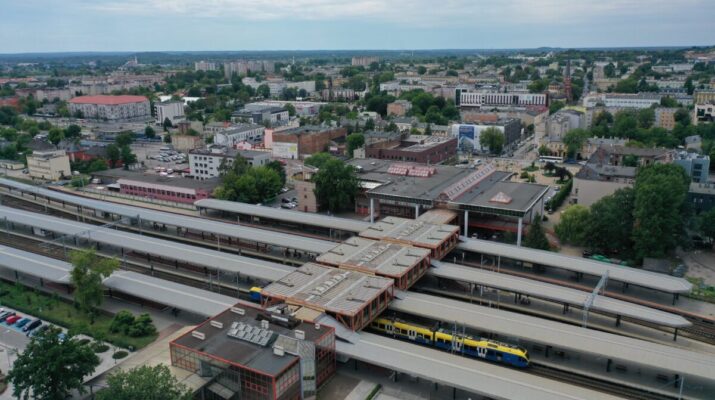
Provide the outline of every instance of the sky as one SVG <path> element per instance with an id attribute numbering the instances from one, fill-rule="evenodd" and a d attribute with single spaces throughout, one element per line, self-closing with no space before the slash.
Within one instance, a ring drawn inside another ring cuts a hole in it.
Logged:
<path id="1" fill-rule="evenodd" d="M 0 0 L 0 53 L 87 51 L 170 51 L 385 49 L 486 49 L 552 47 L 612 47 L 715 45 L 715 0 Z"/>

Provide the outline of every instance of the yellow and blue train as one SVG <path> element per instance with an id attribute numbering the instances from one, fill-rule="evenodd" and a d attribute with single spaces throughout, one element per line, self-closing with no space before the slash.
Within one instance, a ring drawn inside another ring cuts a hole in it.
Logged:
<path id="1" fill-rule="evenodd" d="M 378 318 L 373 321 L 370 326 L 375 330 L 399 338 L 411 341 L 416 343 L 462 354 L 472 357 L 510 365 L 519 368 L 526 368 L 529 364 L 529 358 L 527 350 L 521 347 L 485 339 L 476 339 L 470 336 L 458 334 L 454 335 L 442 329 L 432 329 L 396 319 Z"/>

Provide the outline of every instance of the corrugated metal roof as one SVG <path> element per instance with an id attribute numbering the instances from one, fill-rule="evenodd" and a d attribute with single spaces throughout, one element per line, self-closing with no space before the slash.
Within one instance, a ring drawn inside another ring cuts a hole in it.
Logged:
<path id="1" fill-rule="evenodd" d="M 326 228 L 331 228 L 358 233 L 368 228 L 371 224 L 367 222 L 312 213 L 307 213 L 295 210 L 287 210 L 278 208 L 259 206 L 251 204 L 212 199 L 202 199 L 195 202 L 194 205 L 200 208 L 211 209 L 266 218 L 294 223 L 321 227 Z"/>
<path id="2" fill-rule="evenodd" d="M 395 217 L 387 217 L 382 220 L 372 225 L 366 230 L 361 232 L 360 236 L 367 238 L 379 240 L 384 239 L 391 239 L 399 242 L 422 247 L 430 247 L 434 248 L 438 246 L 452 235 L 459 231 L 459 227 L 452 225 L 437 225 L 428 223 L 421 221 Z"/>
<path id="3" fill-rule="evenodd" d="M 106 287 L 141 298 L 168 305 L 203 316 L 213 316 L 234 305 L 241 302 L 241 300 L 185 285 L 129 271 L 116 271 L 102 282 Z M 70 263 L 17 249 L 0 245 L 0 266 L 55 282 L 66 284 L 70 282 L 69 274 L 73 267 Z"/>
<path id="4" fill-rule="evenodd" d="M 436 268 L 430 269 L 428 273 L 434 276 L 482 285 L 528 295 L 557 302 L 580 306 L 584 305 L 590 293 L 583 291 L 505 274 L 447 263 L 432 261 Z M 676 327 L 687 327 L 692 325 L 688 320 L 678 315 L 604 296 L 596 296 L 590 309 L 652 322 L 663 326 Z"/>
<path id="5" fill-rule="evenodd" d="M 333 242 L 272 231 L 189 216 L 108 202 L 71 195 L 5 179 L 0 179 L 0 185 L 10 187 L 28 193 L 33 193 L 59 201 L 79 205 L 83 207 L 133 218 L 139 217 L 143 220 L 194 230 L 263 243 L 281 247 L 288 246 L 293 249 L 319 254 L 324 252 L 335 246 Z"/>
<path id="6" fill-rule="evenodd" d="M 473 393 L 478 393 L 494 398 L 516 400 L 614 400 L 620 398 L 603 393 L 541 377 L 525 372 L 432 349 L 368 333 L 362 332 L 358 341 L 351 343 L 336 340 L 336 349 L 339 353 L 364 362 L 443 384 Z"/>
<path id="7" fill-rule="evenodd" d="M 0 206 L 0 216 L 13 223 L 40 228 L 50 231 L 89 239 L 93 241 L 162 257 L 166 259 L 177 260 L 195 265 L 204 266 L 214 269 L 240 274 L 267 281 L 273 281 L 281 278 L 293 270 L 291 267 L 271 262 L 229 254 L 151 237 L 81 223 L 26 211 Z"/>
<path id="8" fill-rule="evenodd" d="M 43 256 L 23 251 L 10 247 L 4 246 L 0 246 L 0 266 L 23 273 L 43 278 L 54 282 L 68 284 L 70 281 L 70 272 L 72 268 L 71 264 Z"/>
<path id="9" fill-rule="evenodd" d="M 274 282 L 263 289 L 262 294 L 268 297 L 276 297 L 289 302 L 345 315 L 353 315 L 376 297 L 393 286 L 393 280 L 365 274 L 355 271 L 338 269 L 308 262 L 288 275 Z"/>
<path id="10" fill-rule="evenodd" d="M 515 260 L 528 262 L 565 269 L 590 275 L 601 276 L 608 271 L 609 280 L 623 282 L 670 293 L 688 293 L 692 288 L 692 284 L 684 279 L 623 266 L 594 261 L 583 258 L 568 256 L 552 252 L 521 247 L 483 240 L 461 237 L 461 242 L 457 245 L 458 249 L 496 256 L 500 256 Z"/>
<path id="11" fill-rule="evenodd" d="M 563 323 L 549 321 L 541 318 L 515 313 L 417 293 L 411 292 L 405 294 L 404 299 L 393 299 L 389 309 L 427 318 L 445 321 L 456 321 L 473 329 L 491 332 L 510 338 L 519 338 L 525 341 L 552 345 L 559 348 L 594 354 L 616 360 L 624 360 L 650 366 L 654 366 L 677 373 L 712 379 L 715 368 L 715 357 L 709 354 L 702 354 L 683 349 L 645 341 Z"/>
<path id="12" fill-rule="evenodd" d="M 343 266 L 361 271 L 394 277 L 399 277 L 408 271 L 414 266 L 430 255 L 430 250 L 394 243 L 382 242 L 356 237 L 352 237 L 315 259 L 319 262 L 336 266 Z"/>

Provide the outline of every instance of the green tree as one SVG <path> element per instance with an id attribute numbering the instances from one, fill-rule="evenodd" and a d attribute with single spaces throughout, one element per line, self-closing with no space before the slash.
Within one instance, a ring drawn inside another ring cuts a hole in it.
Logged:
<path id="1" fill-rule="evenodd" d="M 72 124 L 65 128 L 64 131 L 64 137 L 67 138 L 79 138 L 81 135 L 81 127 L 77 125 L 73 124 Z"/>
<path id="2" fill-rule="evenodd" d="M 489 127 L 480 132 L 479 138 L 479 142 L 482 148 L 488 148 L 490 153 L 495 154 L 500 154 L 505 142 L 505 138 L 503 133 L 498 128 L 494 127 Z"/>
<path id="3" fill-rule="evenodd" d="M 528 231 L 524 240 L 524 246 L 536 249 L 549 250 L 550 246 L 547 238 L 543 229 L 542 223 L 542 219 L 540 214 L 536 214 L 533 221 L 529 226 Z"/>
<path id="4" fill-rule="evenodd" d="M 335 158 L 329 154 L 324 152 L 319 152 L 321 153 L 316 153 L 310 156 L 304 160 L 304 164 L 314 167 L 319 169 L 323 167 L 324 164 Z"/>
<path id="5" fill-rule="evenodd" d="M 561 214 L 559 224 L 555 226 L 555 232 L 561 241 L 565 243 L 569 243 L 575 245 L 582 245 L 587 243 L 586 235 L 590 218 L 590 212 L 588 208 L 581 205 L 576 204 L 568 207 Z"/>
<path id="6" fill-rule="evenodd" d="M 353 157 L 354 150 L 361 147 L 365 144 L 365 139 L 363 133 L 353 133 L 348 135 L 346 140 L 347 146 L 347 150 L 349 157 Z"/>
<path id="7" fill-rule="evenodd" d="M 76 389 L 85 394 L 83 383 L 84 378 L 94 372 L 100 361 L 88 344 L 82 344 L 74 337 L 69 335 L 63 339 L 59 337 L 61 330 L 53 325 L 33 336 L 26 348 L 16 359 L 8 376 L 9 381 L 13 384 L 13 395 L 19 399 L 65 400 L 72 390 Z"/>
<path id="8" fill-rule="evenodd" d="M 125 169 L 128 169 L 130 165 L 134 164 L 138 161 L 136 156 L 128 145 L 124 145 L 126 146 L 122 146 L 120 150 L 121 154 L 121 159 Z"/>
<path id="9" fill-rule="evenodd" d="M 74 299 L 80 309 L 89 314 L 95 308 L 100 306 L 104 297 L 104 292 L 102 281 L 119 268 L 119 261 L 115 259 L 110 259 L 99 257 L 94 249 L 86 249 L 88 250 L 73 251 L 70 255 L 70 260 L 73 266 L 70 276 L 70 280 L 75 288 L 74 294 Z"/>
<path id="10" fill-rule="evenodd" d="M 266 164 L 266 168 L 267 167 L 277 172 L 280 178 L 281 182 L 282 185 L 285 186 L 287 178 L 285 169 L 282 163 L 276 160 L 273 160 Z"/>
<path id="11" fill-rule="evenodd" d="M 712 209 L 699 215 L 698 224 L 700 233 L 705 237 L 709 238 L 711 241 L 715 241 L 715 208 Z"/>
<path id="12" fill-rule="evenodd" d="M 145 131 L 145 136 L 150 139 L 152 139 L 156 137 L 156 133 L 154 129 L 150 126 L 146 126 Z"/>
<path id="13" fill-rule="evenodd" d="M 543 156 L 547 156 L 551 154 L 551 152 L 549 148 L 545 145 L 542 144 L 538 149 L 538 151 L 539 155 Z"/>
<path id="14" fill-rule="evenodd" d="M 591 206 L 590 215 L 586 231 L 586 244 L 592 249 L 608 252 L 627 252 L 632 248 L 632 241 L 634 198 L 634 191 L 630 188 L 624 188 L 618 190 L 611 195 L 602 198 Z"/>
<path id="15" fill-rule="evenodd" d="M 655 111 L 651 108 L 647 108 L 639 111 L 638 114 L 638 126 L 641 128 L 647 129 L 651 128 L 655 120 Z"/>
<path id="16" fill-rule="evenodd" d="M 122 132 L 117 136 L 115 141 L 117 145 L 121 147 L 128 146 L 133 142 L 134 138 L 134 137 L 133 133 L 129 131 L 124 131 L 126 132 Z"/>
<path id="17" fill-rule="evenodd" d="M 106 147 L 107 160 L 108 159 L 109 160 L 109 164 L 111 168 L 115 168 L 117 163 L 121 158 L 121 152 L 119 148 L 116 144 L 111 144 Z"/>
<path id="18" fill-rule="evenodd" d="M 48 135 L 48 139 L 52 144 L 57 145 L 63 138 L 64 140 L 64 133 L 62 129 L 55 127 L 54 127 L 49 130 Z"/>
<path id="19" fill-rule="evenodd" d="M 690 114 L 687 109 L 683 108 L 679 108 L 675 113 L 674 115 L 674 119 L 676 123 L 680 123 L 681 125 L 686 126 L 690 125 L 691 121 L 691 119 Z"/>
<path id="20" fill-rule="evenodd" d="M 633 138 L 637 135 L 638 121 L 635 114 L 630 111 L 624 110 L 620 111 L 616 114 L 612 130 L 613 135 L 622 138 Z"/>
<path id="21" fill-rule="evenodd" d="M 280 190 L 283 186 L 280 175 L 274 169 L 264 166 L 255 168 L 250 166 L 244 173 L 239 175 L 234 170 L 224 175 L 222 179 L 222 185 L 216 189 L 214 196 L 224 200 L 237 201 L 249 203 L 261 203 L 274 197 Z"/>
<path id="22" fill-rule="evenodd" d="M 289 112 L 289 116 L 295 116 L 296 114 L 296 110 L 294 105 L 290 103 L 286 103 L 284 106 L 285 109 Z"/>
<path id="23" fill-rule="evenodd" d="M 565 107 L 565 103 L 563 101 L 555 100 L 557 101 L 552 101 L 550 105 L 549 106 L 549 113 L 552 114 L 556 113 L 556 112 Z"/>
<path id="24" fill-rule="evenodd" d="M 424 66 L 420 65 L 419 67 L 418 65 L 417 71 L 419 75 L 423 75 L 427 72 L 427 68 Z"/>
<path id="25" fill-rule="evenodd" d="M 660 105 L 664 107 L 668 107 L 673 108 L 678 106 L 678 102 L 672 97 L 668 96 L 663 96 L 660 101 Z"/>
<path id="26" fill-rule="evenodd" d="M 567 157 L 572 159 L 576 158 L 576 156 L 581 150 L 589 137 L 591 137 L 591 133 L 584 129 L 577 128 L 569 131 L 563 136 L 563 141 L 567 148 Z"/>
<path id="27" fill-rule="evenodd" d="M 321 207 L 326 208 L 332 212 L 336 212 L 342 209 L 345 209 L 352 205 L 355 197 L 358 192 L 358 180 L 354 168 L 335 158 L 331 158 L 323 163 L 316 174 L 313 177 L 313 182 L 316 184 L 315 193 L 317 200 Z"/>
<path id="28" fill-rule="evenodd" d="M 103 159 L 93 159 L 89 164 L 87 168 L 87 173 L 91 173 L 101 171 L 107 170 L 108 168 L 107 162 Z"/>
<path id="29" fill-rule="evenodd" d="M 170 119 L 168 117 L 166 118 L 165 118 L 162 124 L 163 128 L 165 132 L 168 132 L 169 128 L 172 128 L 173 126 L 173 125 Z"/>
<path id="30" fill-rule="evenodd" d="M 676 247 L 682 237 L 686 198 L 690 180 L 681 166 L 673 164 L 655 164 L 643 168 L 638 171 L 634 188 L 635 194 L 633 240 L 637 258 L 650 257 L 662 257 Z"/>
<path id="31" fill-rule="evenodd" d="M 192 397 L 192 393 L 172 375 L 168 367 L 162 363 L 152 367 L 145 365 L 131 369 L 127 371 L 120 371 L 110 374 L 107 380 L 107 387 L 97 393 L 96 400 L 136 400 L 140 399 L 163 400 L 190 400 Z"/>
<path id="32" fill-rule="evenodd" d="M 265 98 L 269 98 L 271 95 L 269 86 L 266 84 L 262 84 L 257 88 L 256 93 L 257 95 L 262 97 Z"/>
<path id="33" fill-rule="evenodd" d="M 605 77 L 610 78 L 616 77 L 615 76 L 616 69 L 614 64 L 612 63 L 610 63 L 603 67 Z"/>

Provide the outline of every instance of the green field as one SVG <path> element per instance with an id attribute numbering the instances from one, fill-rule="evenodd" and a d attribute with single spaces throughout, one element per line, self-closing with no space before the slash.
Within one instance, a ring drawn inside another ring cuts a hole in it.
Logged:
<path id="1" fill-rule="evenodd" d="M 111 316 L 101 313 L 96 316 L 93 324 L 88 316 L 77 309 L 70 303 L 59 297 L 50 295 L 19 285 L 15 285 L 0 281 L 0 304 L 7 306 L 66 328 L 76 333 L 81 333 L 95 338 L 99 334 L 105 340 L 118 347 L 139 349 L 153 342 L 157 338 L 157 333 L 144 337 L 132 337 L 119 333 L 110 333 L 109 327 L 112 320 Z"/>

